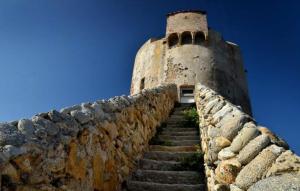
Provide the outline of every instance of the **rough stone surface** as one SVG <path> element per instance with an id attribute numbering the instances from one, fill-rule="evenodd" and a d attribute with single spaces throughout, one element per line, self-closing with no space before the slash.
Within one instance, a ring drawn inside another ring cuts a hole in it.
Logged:
<path id="1" fill-rule="evenodd" d="M 259 155 L 243 168 L 236 178 L 236 185 L 243 189 L 247 189 L 253 184 L 259 180 L 266 174 L 268 170 L 279 155 L 283 152 L 283 148 L 275 145 L 272 145 L 262 151 Z"/>
<path id="2" fill-rule="evenodd" d="M 210 113 L 213 114 L 214 114 L 224 107 L 224 105 L 227 103 L 225 101 L 221 101 L 221 100 L 215 105 L 214 106 L 211 110 Z"/>
<path id="3" fill-rule="evenodd" d="M 214 187 L 214 191 L 228 191 L 231 189 L 227 186 L 229 185 L 223 184 L 216 184 Z"/>
<path id="4" fill-rule="evenodd" d="M 182 12 L 184 13 L 173 14 L 169 14 L 168 17 L 167 22 L 167 26 L 166 33 L 169 34 L 176 32 L 193 31 L 204 31 L 207 35 L 208 29 L 206 15 L 199 12 Z"/>
<path id="5" fill-rule="evenodd" d="M 272 131 L 265 127 L 260 126 L 258 127 L 260 132 L 263 134 L 267 135 L 270 139 L 272 143 L 285 148 L 288 149 L 289 149 L 289 147 L 287 143 L 281 138 L 275 135 Z"/>
<path id="6" fill-rule="evenodd" d="M 9 145 L 22 145 L 20 144 L 24 143 L 25 139 L 24 135 L 19 131 L 18 131 L 17 127 L 11 124 L 7 123 L 0 123 L 0 146 Z"/>
<path id="7" fill-rule="evenodd" d="M 244 191 L 241 189 L 237 186 L 233 184 L 231 184 L 230 187 L 230 191 Z"/>
<path id="8" fill-rule="evenodd" d="M 271 167 L 268 171 L 266 176 L 268 177 L 271 176 L 283 174 L 288 173 L 299 173 L 300 175 L 300 157 L 296 155 L 289 150 L 288 150 L 284 152 L 276 159 L 276 161 Z"/>
<path id="9" fill-rule="evenodd" d="M 235 159 L 231 159 L 229 160 L 225 160 L 220 163 L 216 169 L 216 176 L 217 180 L 221 183 L 229 184 L 234 182 L 237 175 L 241 167 L 241 164 Z"/>
<path id="10" fill-rule="evenodd" d="M 248 142 L 254 138 L 259 135 L 259 130 L 258 132 L 257 128 L 251 127 L 244 127 L 238 134 L 234 139 L 231 145 L 230 146 L 230 150 L 235 153 L 238 153 Z M 245 126 L 247 125 L 246 123 Z"/>
<path id="11" fill-rule="evenodd" d="M 92 103 L 84 103 L 80 105 L 62 109 L 61 112 L 53 110 L 47 113 L 41 113 L 29 119 L 23 119 L 17 122 L 0 124 L 0 167 L 2 178 L 0 186 L 2 190 L 43 190 L 52 191 L 56 190 L 89 191 L 97 190 L 114 191 L 119 190 L 121 184 L 129 175 L 135 165 L 134 161 L 141 157 L 146 150 L 148 142 L 156 132 L 156 127 L 167 119 L 177 99 L 176 85 L 167 85 L 145 91 L 137 95 L 128 97 L 122 96 L 107 100 L 103 100 Z"/>
<path id="12" fill-rule="evenodd" d="M 205 114 L 208 114 L 216 104 L 217 104 L 221 101 L 217 98 L 207 103 L 206 107 L 204 111 Z"/>
<path id="13" fill-rule="evenodd" d="M 300 175 L 298 174 L 283 174 L 285 175 L 276 176 L 267 178 L 259 181 L 253 185 L 247 190 L 249 191 L 299 191 L 300 189 Z"/>
<path id="14" fill-rule="evenodd" d="M 71 111 L 71 116 L 73 116 L 76 120 L 82 124 L 87 123 L 91 118 L 91 117 L 88 112 L 81 111 L 75 110 L 76 111 Z"/>
<path id="15" fill-rule="evenodd" d="M 221 119 L 233 110 L 233 107 L 231 106 L 232 105 L 227 103 L 223 108 L 218 111 L 212 116 L 213 119 L 212 123 L 214 124 L 218 124 L 216 123 L 220 122 Z"/>
<path id="16" fill-rule="evenodd" d="M 218 154 L 218 158 L 221 160 L 226 160 L 234 157 L 235 155 L 236 157 L 236 154 L 232 152 L 229 148 L 225 148 L 221 150 Z"/>
<path id="17" fill-rule="evenodd" d="M 266 147 L 270 143 L 270 139 L 265 135 L 261 135 L 257 137 L 249 142 L 240 152 L 237 157 L 241 164 L 246 164 L 248 163 L 258 155 L 260 151 Z"/>
<path id="18" fill-rule="evenodd" d="M 219 189 L 238 191 L 244 191 L 252 185 L 261 180 L 265 183 L 263 180 L 267 177 L 296 174 L 299 174 L 299 157 L 289 150 L 285 151 L 287 144 L 267 129 L 256 125 L 256 122 L 251 117 L 244 113 L 243 109 L 233 104 L 216 92 L 202 84 L 197 84 L 195 98 L 200 121 L 201 141 L 201 147 L 204 154 L 205 172 L 207 179 L 207 183 L 208 191 L 212 191 Z M 244 122 L 240 122 L 244 115 L 248 119 Z M 289 185 L 288 181 L 283 179 L 283 185 Z M 282 188 L 293 188 L 282 186 L 280 190 L 286 190 Z M 223 107 L 215 107 L 218 105 L 223 105 Z M 215 113 L 211 112 L 216 108 Z M 256 189 L 259 190 L 269 190 L 267 189 Z M 213 107 L 209 106 L 213 103 Z M 227 134 L 231 136 L 223 136 Z M 270 190 L 273 190 L 274 185 Z M 208 107 L 210 111 L 207 111 Z"/>
<path id="19" fill-rule="evenodd" d="M 248 119 L 246 115 L 242 114 L 243 115 L 232 115 L 232 117 L 226 120 L 219 122 L 222 123 L 221 128 L 222 132 L 222 136 L 230 140 L 234 140 L 233 139 L 243 127 L 244 124 Z"/>
<path id="20" fill-rule="evenodd" d="M 25 135 L 30 136 L 34 133 L 34 125 L 32 121 L 27 119 L 21 119 L 18 123 L 18 129 L 21 133 Z"/>
<path id="21" fill-rule="evenodd" d="M 221 148 L 224 148 L 230 145 L 231 143 L 229 140 L 224 137 L 220 136 L 221 137 L 217 137 L 215 140 L 217 146 Z"/>

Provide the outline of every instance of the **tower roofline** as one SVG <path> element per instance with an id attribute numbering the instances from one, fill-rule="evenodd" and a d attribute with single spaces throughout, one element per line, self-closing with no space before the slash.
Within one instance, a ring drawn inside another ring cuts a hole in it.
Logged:
<path id="1" fill-rule="evenodd" d="M 166 15 L 167 17 L 172 16 L 179 13 L 196 13 L 205 14 L 206 16 L 206 11 L 198 10 L 179 10 L 181 11 L 177 11 L 169 13 Z"/>

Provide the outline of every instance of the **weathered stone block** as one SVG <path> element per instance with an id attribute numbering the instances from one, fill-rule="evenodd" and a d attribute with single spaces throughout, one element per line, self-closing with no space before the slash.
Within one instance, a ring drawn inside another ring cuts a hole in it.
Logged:
<path id="1" fill-rule="evenodd" d="M 219 111 L 223 108 L 226 103 L 225 101 L 224 101 L 220 98 L 217 104 L 215 104 L 213 108 L 212 108 L 210 112 L 212 115 Z"/>
<path id="2" fill-rule="evenodd" d="M 248 191 L 296 191 L 300 190 L 300 175 L 298 174 L 285 174 L 279 176 L 269 177 L 265 179 L 263 179 L 257 182 L 248 189 Z"/>
<path id="3" fill-rule="evenodd" d="M 212 116 L 213 120 L 213 122 L 212 120 L 213 124 L 215 124 L 219 123 L 222 118 L 223 118 L 228 114 L 233 111 L 233 107 L 229 104 L 228 103 L 223 107 L 222 108 L 222 109 L 217 112 Z"/>
<path id="4" fill-rule="evenodd" d="M 221 124 L 222 136 L 223 136 L 229 140 L 231 141 L 238 133 L 241 128 L 242 130 L 243 125 L 249 120 L 247 116 L 245 115 L 232 115 L 232 117 L 220 122 Z"/>
<path id="5" fill-rule="evenodd" d="M 237 157 L 240 163 L 243 164 L 243 165 L 248 163 L 258 155 L 260 151 L 266 147 L 267 147 L 270 142 L 270 140 L 268 136 L 264 135 L 261 135 L 257 137 L 249 142 L 240 152 Z"/>
<path id="6" fill-rule="evenodd" d="M 231 160 L 227 160 L 221 161 L 216 169 L 216 176 L 217 180 L 221 183 L 228 184 L 230 184 L 234 182 L 237 175 L 241 167 L 241 164 L 235 159 L 229 159 Z"/>
<path id="7" fill-rule="evenodd" d="M 229 148 L 232 152 L 237 153 L 251 140 L 259 135 L 259 132 L 257 128 L 253 127 L 247 127 L 250 122 L 244 125 L 244 127 L 238 134 L 234 139 L 232 143 Z"/>
<path id="8" fill-rule="evenodd" d="M 289 150 L 288 150 L 284 152 L 276 159 L 276 161 L 271 167 L 268 171 L 266 175 L 267 177 L 272 176 L 288 173 L 296 173 L 300 174 L 300 157 L 296 155 Z"/>
<path id="9" fill-rule="evenodd" d="M 73 177 L 78 180 L 84 180 L 86 176 L 86 172 L 87 162 L 85 159 L 78 156 L 78 146 L 76 142 L 71 142 L 69 146 L 69 154 L 66 166 L 66 172 L 70 174 Z"/>
<path id="10" fill-rule="evenodd" d="M 270 168 L 272 164 L 276 159 L 284 150 L 282 147 L 279 147 L 275 145 L 271 145 L 265 149 L 256 157 L 248 164 L 241 170 L 236 179 L 236 180 L 235 184 L 238 186 L 243 189 L 247 189 L 253 184 L 262 178 L 266 173 L 269 168 Z"/>
<path id="11" fill-rule="evenodd" d="M 34 132 L 34 125 L 32 121 L 28 119 L 21 119 L 20 121 L 19 119 L 18 126 L 18 130 L 23 134 L 26 136 L 32 136 Z"/>
<path id="12" fill-rule="evenodd" d="M 230 187 L 230 191 L 244 191 L 241 189 L 237 186 L 233 184 L 231 184 Z"/>
<path id="13" fill-rule="evenodd" d="M 258 126 L 260 132 L 263 134 L 267 135 L 270 139 L 272 143 L 285 148 L 285 149 L 289 149 L 289 147 L 287 143 L 281 138 L 277 136 L 267 128 L 266 127 Z"/>
<path id="14" fill-rule="evenodd" d="M 71 116 L 73 116 L 76 120 L 82 124 L 84 124 L 88 122 L 91 118 L 91 115 L 89 113 L 78 110 L 74 110 L 76 111 L 71 111 Z"/>
<path id="15" fill-rule="evenodd" d="M 216 137 L 215 140 L 217 147 L 224 148 L 230 145 L 231 143 L 227 138 L 220 136 L 218 137 Z"/>
<path id="16" fill-rule="evenodd" d="M 234 154 L 228 147 L 223 149 L 218 153 L 218 159 L 222 160 L 226 160 L 234 157 L 235 156 L 236 156 L 235 152 Z"/>
<path id="17" fill-rule="evenodd" d="M 13 145 L 18 146 L 24 143 L 25 139 L 25 136 L 18 131 L 17 127 L 14 126 L 8 123 L 0 123 L 0 146 L 9 145 Z"/>

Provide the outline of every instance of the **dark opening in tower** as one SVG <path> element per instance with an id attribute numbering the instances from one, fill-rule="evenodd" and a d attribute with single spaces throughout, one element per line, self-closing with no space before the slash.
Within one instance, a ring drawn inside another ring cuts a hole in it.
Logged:
<path id="1" fill-rule="evenodd" d="M 142 78 L 140 84 L 140 91 L 144 89 L 145 87 L 145 78 Z"/>
<path id="2" fill-rule="evenodd" d="M 195 41 L 194 39 L 195 44 L 196 44 L 200 45 L 204 43 L 205 39 L 205 36 L 203 32 L 199 31 L 200 32 L 196 32 L 195 35 Z"/>
<path id="3" fill-rule="evenodd" d="M 191 32 L 185 31 L 187 32 L 183 32 L 181 36 L 181 44 L 183 45 L 188 44 L 192 44 L 192 36 Z"/>
<path id="4" fill-rule="evenodd" d="M 174 34 L 170 34 L 168 38 L 168 44 L 169 48 L 170 48 L 174 47 L 178 44 L 179 40 L 177 33 L 172 33 Z"/>

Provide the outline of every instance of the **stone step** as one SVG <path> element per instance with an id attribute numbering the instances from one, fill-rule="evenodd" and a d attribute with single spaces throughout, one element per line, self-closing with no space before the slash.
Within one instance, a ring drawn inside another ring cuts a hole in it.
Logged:
<path id="1" fill-rule="evenodd" d="M 196 151 L 197 149 L 197 147 L 193 146 L 170 146 L 154 145 L 150 145 L 149 148 L 150 151 L 161 151 L 178 152 L 189 152 Z"/>
<path id="2" fill-rule="evenodd" d="M 146 170 L 155 170 L 168 171 L 172 171 L 187 170 L 187 168 L 184 168 L 181 164 L 181 162 L 171 161 L 162 161 L 147 159 L 141 159 L 139 162 L 139 169 Z"/>
<path id="3" fill-rule="evenodd" d="M 166 121 L 167 125 L 169 124 L 173 125 L 174 124 L 183 124 L 189 121 L 185 120 L 177 119 L 172 119 L 174 120 L 168 120 Z"/>
<path id="4" fill-rule="evenodd" d="M 183 111 L 182 113 L 183 110 L 174 110 L 172 114 L 171 113 L 170 117 L 174 116 L 178 117 L 177 116 L 183 117 L 184 115 Z"/>
<path id="5" fill-rule="evenodd" d="M 178 114 L 174 114 L 170 115 L 169 119 L 175 117 L 173 118 L 178 118 L 176 117 L 181 118 L 185 118 L 185 115 L 183 114 L 176 113 Z"/>
<path id="6" fill-rule="evenodd" d="M 187 120 L 181 119 L 169 119 L 165 122 L 168 124 L 184 124 L 188 122 Z"/>
<path id="7" fill-rule="evenodd" d="M 172 115 L 169 116 L 175 116 L 173 115 L 180 116 L 184 116 L 183 111 L 185 110 L 177 110 L 173 112 Z"/>
<path id="8" fill-rule="evenodd" d="M 196 152 L 179 152 L 161 151 L 149 151 L 144 154 L 144 159 L 160 160 L 163 161 L 177 161 L 179 162 L 183 160 L 183 159 L 187 157 L 191 157 L 196 154 L 198 153 Z"/>
<path id="9" fill-rule="evenodd" d="M 179 122 L 180 123 L 168 123 L 167 122 L 166 127 L 173 127 L 171 128 L 175 127 L 188 128 L 197 128 L 199 127 L 191 126 L 187 125 Z"/>
<path id="10" fill-rule="evenodd" d="M 179 109 L 175 109 L 171 115 L 171 116 L 174 115 L 184 115 L 183 112 L 185 110 L 189 108 L 181 108 Z"/>
<path id="11" fill-rule="evenodd" d="M 193 106 L 191 105 L 185 105 L 183 106 L 175 107 L 174 110 L 187 109 L 191 108 Z"/>
<path id="12" fill-rule="evenodd" d="M 185 119 L 186 116 L 183 114 L 173 114 L 169 116 L 169 119 Z"/>
<path id="13" fill-rule="evenodd" d="M 200 144 L 200 139 L 198 140 L 163 140 L 169 144 L 168 146 L 192 146 Z"/>
<path id="14" fill-rule="evenodd" d="M 132 181 L 128 181 L 127 183 L 127 187 L 128 191 L 205 191 L 205 186 L 202 184 L 189 185 L 185 184 L 163 184 L 150 182 Z"/>
<path id="15" fill-rule="evenodd" d="M 170 131 L 175 132 L 173 131 L 180 132 L 195 131 L 198 131 L 198 129 L 194 127 L 165 127 L 167 128 L 162 128 L 161 132 L 166 132 Z"/>
<path id="16" fill-rule="evenodd" d="M 183 115 L 171 115 L 168 120 L 186 120 L 186 117 Z"/>
<path id="17" fill-rule="evenodd" d="M 179 107 L 175 107 L 174 110 L 175 111 L 181 110 L 190 109 L 192 107 L 190 106 L 183 106 Z"/>
<path id="18" fill-rule="evenodd" d="M 163 135 L 159 135 L 157 138 L 161 140 L 169 141 L 172 140 L 200 140 L 200 137 L 198 136 L 177 136 Z"/>
<path id="19" fill-rule="evenodd" d="M 153 139 L 150 143 L 150 145 L 154 145 L 171 146 L 190 146 L 199 145 L 200 143 L 200 138 L 196 140 L 180 140 L 164 139 L 160 139 L 157 138 Z"/>
<path id="20" fill-rule="evenodd" d="M 150 182 L 160 183 L 167 184 L 175 184 L 179 183 L 184 184 L 198 184 L 202 182 L 202 178 L 200 173 L 193 171 L 167 171 L 149 170 L 145 170 L 137 169 L 131 176 L 131 180 L 137 181 Z"/>
<path id="21" fill-rule="evenodd" d="M 163 131 L 162 130 L 161 135 L 178 136 L 195 136 L 199 135 L 199 132 L 197 131 L 181 131 L 183 132 L 179 131 Z"/>

